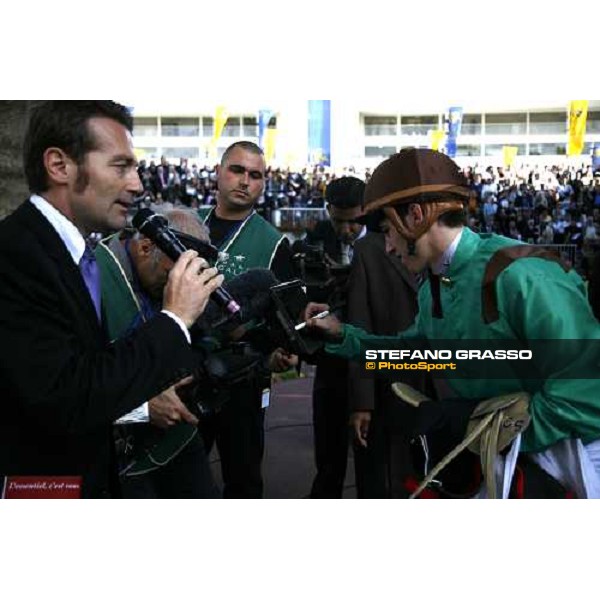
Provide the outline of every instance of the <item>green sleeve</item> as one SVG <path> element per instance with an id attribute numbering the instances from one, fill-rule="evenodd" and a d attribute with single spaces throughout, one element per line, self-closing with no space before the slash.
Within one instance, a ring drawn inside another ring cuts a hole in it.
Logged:
<path id="1" fill-rule="evenodd" d="M 368 344 L 375 345 L 379 343 L 388 345 L 396 345 L 400 346 L 399 342 L 416 336 L 416 328 L 414 325 L 405 331 L 395 336 L 386 336 L 371 334 L 356 326 L 348 324 L 342 324 L 342 340 L 337 344 L 330 343 L 325 345 L 326 352 L 350 360 L 358 360 L 362 358 L 361 349 L 361 344 Z"/>

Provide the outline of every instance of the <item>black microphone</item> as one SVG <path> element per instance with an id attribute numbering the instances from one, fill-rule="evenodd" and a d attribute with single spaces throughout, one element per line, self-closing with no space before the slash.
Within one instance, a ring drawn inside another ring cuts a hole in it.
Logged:
<path id="1" fill-rule="evenodd" d="M 175 262 L 186 250 L 184 244 L 179 240 L 174 232 L 169 228 L 167 220 L 163 217 L 155 213 L 149 209 L 145 208 L 138 211 L 132 220 L 132 224 L 137 230 L 155 243 L 158 248 L 162 251 Z M 211 298 L 221 307 L 233 316 L 240 312 L 241 307 L 227 291 L 220 286 L 211 294 Z"/>

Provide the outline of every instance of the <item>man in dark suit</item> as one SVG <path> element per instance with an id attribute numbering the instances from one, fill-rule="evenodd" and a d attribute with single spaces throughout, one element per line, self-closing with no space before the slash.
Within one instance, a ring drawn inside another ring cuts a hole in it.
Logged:
<path id="1" fill-rule="evenodd" d="M 193 364 L 188 329 L 204 309 L 210 295 L 223 279 L 191 250 L 183 254 L 170 272 L 163 298 L 163 311 L 138 328 L 134 334 L 107 345 L 102 326 L 97 266 L 84 241 L 91 233 L 123 229 L 134 196 L 142 190 L 131 140 L 132 118 L 126 108 L 110 101 L 50 101 L 39 104 L 32 110 L 24 145 L 25 173 L 32 196 L 0 224 L 0 397 L 3 403 L 3 417 L 0 421 L 0 473 L 6 475 L 73 476 L 81 478 L 84 497 L 105 497 L 118 494 L 111 432 L 114 421 L 187 375 Z"/>
<path id="2" fill-rule="evenodd" d="M 350 421 L 354 434 L 354 457 L 357 498 L 379 498 L 405 496 L 402 486 L 403 479 L 411 472 L 408 438 L 400 434 L 394 424 L 402 407 L 392 396 L 388 382 L 364 378 L 358 364 L 349 362 L 349 395 Z M 380 221 L 385 228 L 384 214 L 380 214 L 378 218 L 370 219 L 376 231 L 372 231 L 355 243 L 353 263 L 348 283 L 348 296 L 347 317 L 349 322 L 379 335 L 392 335 L 407 328 L 413 321 L 417 312 L 417 285 L 414 275 L 408 272 L 399 258 L 386 252 L 384 235 L 379 232 Z M 418 389 L 422 387 L 424 376 L 408 375 L 402 380 Z"/>
<path id="3" fill-rule="evenodd" d="M 303 241 L 310 246 L 320 246 L 328 257 L 337 264 L 349 265 L 352 259 L 353 245 L 360 235 L 364 235 L 364 226 L 357 219 L 362 213 L 361 205 L 364 182 L 354 177 L 342 177 L 331 182 L 326 189 L 326 206 L 329 218 L 318 222 L 314 228 L 308 231 Z"/>
<path id="4" fill-rule="evenodd" d="M 317 366 L 313 388 L 313 424 L 316 473 L 310 493 L 310 498 L 341 498 L 346 473 L 349 439 L 348 417 L 349 413 L 347 379 L 347 361 L 321 352 L 315 362 Z M 352 260 L 355 241 L 366 233 L 366 227 L 358 220 L 362 213 L 362 200 L 365 183 L 354 177 L 342 177 L 331 182 L 326 189 L 326 196 L 329 219 L 318 223 L 314 230 L 308 233 L 304 241 L 307 245 L 320 245 L 329 261 L 342 265 L 349 265 Z M 346 301 L 345 290 L 339 296 L 341 301 Z"/>

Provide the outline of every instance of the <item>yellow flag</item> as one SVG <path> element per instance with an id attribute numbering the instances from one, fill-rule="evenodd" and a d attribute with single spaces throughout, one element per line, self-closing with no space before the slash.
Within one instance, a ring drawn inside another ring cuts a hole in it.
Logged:
<path id="1" fill-rule="evenodd" d="M 431 149 L 439 152 L 439 149 L 445 136 L 445 132 L 442 130 L 431 130 Z"/>
<path id="2" fill-rule="evenodd" d="M 277 134 L 277 129 L 274 127 L 269 127 L 265 130 L 264 145 L 265 160 L 268 165 L 272 161 L 275 155 L 275 146 Z"/>
<path id="3" fill-rule="evenodd" d="M 567 154 L 570 156 L 580 155 L 583 151 L 588 108 L 588 100 L 576 100 L 569 103 L 569 129 Z"/>
<path id="4" fill-rule="evenodd" d="M 505 166 L 508 167 L 512 166 L 518 153 L 518 146 L 503 146 L 503 161 Z"/>
<path id="5" fill-rule="evenodd" d="M 212 140 L 213 147 L 214 145 L 215 147 L 222 134 L 225 125 L 228 119 L 228 113 L 225 106 L 217 106 L 215 114 L 214 123 L 214 132 Z"/>

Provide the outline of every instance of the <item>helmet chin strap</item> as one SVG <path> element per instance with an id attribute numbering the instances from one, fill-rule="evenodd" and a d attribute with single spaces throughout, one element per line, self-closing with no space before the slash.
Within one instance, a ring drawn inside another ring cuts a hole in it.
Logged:
<path id="1" fill-rule="evenodd" d="M 393 207 L 389 206 L 383 208 L 383 212 L 398 232 L 407 242 L 409 256 L 416 256 L 416 241 L 425 233 L 426 233 L 442 214 L 455 210 L 462 210 L 464 206 L 462 200 L 446 200 L 438 202 L 425 202 L 420 204 L 423 214 L 423 222 L 410 228 L 406 225 Z"/>

